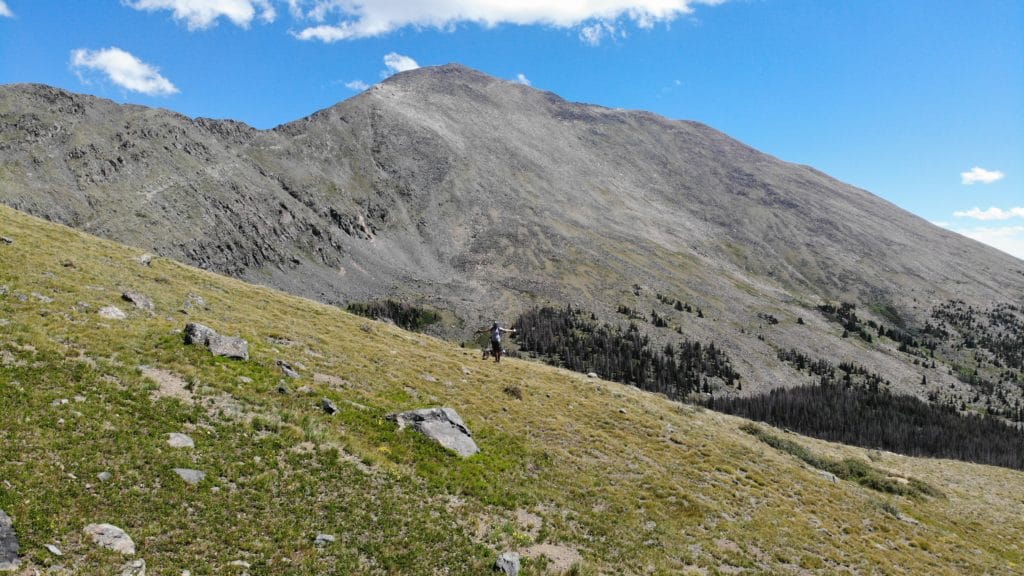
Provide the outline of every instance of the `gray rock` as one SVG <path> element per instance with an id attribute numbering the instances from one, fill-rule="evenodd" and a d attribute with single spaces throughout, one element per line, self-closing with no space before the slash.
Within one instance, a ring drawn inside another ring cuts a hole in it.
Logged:
<path id="1" fill-rule="evenodd" d="M 104 471 L 97 474 L 97 478 L 101 481 L 106 482 L 112 479 L 112 474 L 108 471 Z"/>
<path id="2" fill-rule="evenodd" d="M 599 378 L 599 375 L 595 372 L 591 372 L 587 373 L 587 375 L 588 378 L 595 379 Z"/>
<path id="3" fill-rule="evenodd" d="M 323 398 L 321 402 L 321 406 L 325 412 L 332 415 L 338 412 L 338 409 L 334 402 L 327 398 Z"/>
<path id="4" fill-rule="evenodd" d="M 314 544 L 319 547 L 323 547 L 333 543 L 336 541 L 336 536 L 329 534 L 318 534 L 314 540 Z"/>
<path id="5" fill-rule="evenodd" d="M 187 435 L 180 433 L 168 433 L 168 445 L 173 448 L 194 448 L 194 442 L 192 438 Z"/>
<path id="6" fill-rule="evenodd" d="M 432 439 L 446 448 L 455 452 L 461 456 L 466 457 L 478 453 L 479 449 L 472 437 L 471 433 L 455 410 L 445 407 L 439 408 L 430 408 L 388 415 L 387 418 L 397 423 L 400 431 L 408 426 Z"/>
<path id="7" fill-rule="evenodd" d="M 17 570 L 20 564 L 19 553 L 20 547 L 18 539 L 13 527 L 13 523 L 9 516 L 2 510 L 0 510 L 0 571 L 13 571 Z"/>
<path id="8" fill-rule="evenodd" d="M 84 527 L 84 532 L 91 537 L 94 543 L 99 546 L 126 555 L 131 555 L 135 554 L 135 543 L 128 534 L 118 527 L 110 524 L 91 524 Z"/>
<path id="9" fill-rule="evenodd" d="M 54 544 L 46 544 L 45 547 L 50 553 L 56 556 L 63 556 L 63 552 Z"/>
<path id="10" fill-rule="evenodd" d="M 202 471 L 192 469 L 180 468 L 174 468 L 173 471 L 187 483 L 191 485 L 196 485 L 204 480 L 206 476 L 206 473 Z"/>
<path id="11" fill-rule="evenodd" d="M 143 254 L 135 258 L 135 261 L 139 264 L 145 266 L 150 266 L 154 255 L 146 253 L 148 254 Z"/>
<path id="12" fill-rule="evenodd" d="M 521 568 L 519 555 L 518 553 L 509 551 L 501 554 L 494 565 L 494 570 L 505 574 L 509 576 L 517 576 Z"/>
<path id="13" fill-rule="evenodd" d="M 199 323 L 188 323 L 185 328 L 185 343 L 203 345 L 214 355 L 237 359 L 248 360 L 248 342 L 240 337 L 232 337 L 220 335 L 213 329 Z"/>
<path id="14" fill-rule="evenodd" d="M 114 320 L 123 320 L 127 319 L 127 314 L 116 306 L 107 306 L 100 309 L 97 314 L 104 318 Z"/>
<path id="15" fill-rule="evenodd" d="M 132 303 L 136 308 L 150 311 L 154 310 L 154 305 L 151 299 L 138 292 L 132 291 L 125 291 L 122 295 L 122 299 Z"/>
<path id="16" fill-rule="evenodd" d="M 139 559 L 126 564 L 122 571 L 120 576 L 145 576 L 146 572 L 146 565 L 145 560 Z"/>
<path id="17" fill-rule="evenodd" d="M 187 310 L 193 308 L 193 307 L 204 308 L 206 307 L 206 303 L 204 298 L 198 295 L 189 292 L 184 302 L 183 307 Z"/>
<path id="18" fill-rule="evenodd" d="M 4 236 L 0 236 L 0 241 L 4 244 L 10 245 L 14 243 L 14 240 L 8 237 Z"/>
<path id="19" fill-rule="evenodd" d="M 287 377 L 295 379 L 300 377 L 299 373 L 295 371 L 293 367 L 289 363 L 282 360 L 277 360 L 276 364 Z"/>

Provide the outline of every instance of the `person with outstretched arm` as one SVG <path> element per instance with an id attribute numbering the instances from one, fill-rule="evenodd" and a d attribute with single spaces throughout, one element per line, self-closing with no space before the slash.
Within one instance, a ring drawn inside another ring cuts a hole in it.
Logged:
<path id="1" fill-rule="evenodd" d="M 498 322 L 494 321 L 490 328 L 482 328 L 475 333 L 478 334 L 490 332 L 490 336 L 492 348 L 492 354 L 494 357 L 496 363 L 501 361 L 500 360 L 502 352 L 501 343 L 502 333 L 516 333 L 516 329 L 506 329 L 500 326 Z"/>

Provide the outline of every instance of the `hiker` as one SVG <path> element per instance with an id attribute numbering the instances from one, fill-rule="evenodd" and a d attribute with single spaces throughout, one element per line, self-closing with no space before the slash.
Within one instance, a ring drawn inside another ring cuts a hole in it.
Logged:
<path id="1" fill-rule="evenodd" d="M 490 328 L 482 328 L 475 333 L 478 334 L 490 332 L 490 336 L 492 348 L 491 353 L 494 357 L 496 363 L 501 361 L 500 360 L 502 352 L 501 343 L 501 337 L 502 333 L 516 333 L 516 329 L 506 329 L 501 327 L 497 321 L 494 321 Z"/>

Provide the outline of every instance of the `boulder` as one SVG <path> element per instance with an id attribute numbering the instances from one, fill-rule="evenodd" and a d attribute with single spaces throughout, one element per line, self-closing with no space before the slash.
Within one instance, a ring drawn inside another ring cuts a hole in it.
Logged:
<path id="1" fill-rule="evenodd" d="M 185 328 L 185 343 L 203 345 L 214 355 L 237 359 L 248 360 L 248 342 L 240 337 L 232 337 L 220 335 L 213 329 L 199 323 L 188 323 Z"/>
<path id="2" fill-rule="evenodd" d="M 90 524 L 84 528 L 84 532 L 91 537 L 94 543 L 99 546 L 126 555 L 131 555 L 135 554 L 135 545 L 130 536 L 121 529 L 116 526 L 109 524 Z"/>
<path id="3" fill-rule="evenodd" d="M 204 472 L 198 470 L 181 468 L 174 468 L 173 471 L 187 483 L 191 485 L 195 485 L 203 481 L 206 475 Z"/>
<path id="4" fill-rule="evenodd" d="M 0 510 L 0 571 L 14 571 L 18 569 L 20 564 L 20 560 L 19 555 L 20 547 L 18 539 L 13 527 L 13 523 L 9 516 L 2 510 Z"/>
<path id="5" fill-rule="evenodd" d="M 192 438 L 182 433 L 168 433 L 168 445 L 173 448 L 194 448 L 194 442 Z"/>
<path id="6" fill-rule="evenodd" d="M 154 305 L 151 299 L 138 292 L 132 291 L 125 291 L 122 295 L 122 299 L 132 303 L 136 308 L 150 311 L 154 310 Z"/>
<path id="7" fill-rule="evenodd" d="M 516 576 L 519 574 L 521 567 L 519 554 L 515 552 L 504 552 L 498 558 L 494 566 L 494 570 L 510 576 Z"/>
<path id="8" fill-rule="evenodd" d="M 99 309 L 98 314 L 104 318 L 114 320 L 123 320 L 127 319 L 126 313 L 115 306 L 109 306 Z"/>
<path id="9" fill-rule="evenodd" d="M 388 419 L 397 423 L 400 431 L 408 426 L 430 438 L 444 447 L 455 452 L 460 456 L 467 457 L 479 452 L 479 448 L 474 441 L 470 432 L 455 410 L 446 407 L 423 409 L 401 413 L 387 415 Z"/>
<path id="10" fill-rule="evenodd" d="M 277 365 L 286 376 L 290 378 L 296 379 L 300 377 L 299 373 L 293 368 L 291 364 L 282 360 L 277 360 L 276 363 Z"/>
<path id="11" fill-rule="evenodd" d="M 332 415 L 338 412 L 338 409 L 334 402 L 327 398 L 323 398 L 321 402 L 321 406 L 326 413 Z"/>

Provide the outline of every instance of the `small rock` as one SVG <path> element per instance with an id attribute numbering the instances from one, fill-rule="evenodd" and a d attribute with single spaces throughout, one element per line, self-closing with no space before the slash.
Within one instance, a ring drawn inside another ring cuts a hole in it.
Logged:
<path id="1" fill-rule="evenodd" d="M 107 306 L 100 309 L 98 313 L 103 318 L 114 320 L 123 320 L 127 319 L 126 313 L 115 306 Z"/>
<path id="2" fill-rule="evenodd" d="M 236 560 L 231 562 L 230 561 L 229 565 L 243 568 L 244 569 L 248 569 L 252 566 L 248 562 L 241 560 Z"/>
<path id="3" fill-rule="evenodd" d="M 121 576 L 145 576 L 146 572 L 146 565 L 145 560 L 141 559 L 128 563 L 121 572 Z"/>
<path id="4" fill-rule="evenodd" d="M 183 306 L 186 310 L 195 307 L 204 308 L 206 307 L 206 303 L 204 298 L 198 295 L 189 292 L 184 302 Z"/>
<path id="5" fill-rule="evenodd" d="M 517 576 L 521 568 L 519 555 L 518 553 L 509 551 L 501 554 L 495 563 L 494 570 L 501 572 L 509 576 Z"/>
<path id="6" fill-rule="evenodd" d="M 30 295 L 38 301 L 44 303 L 51 303 L 54 301 L 53 298 L 44 295 L 37 292 L 32 292 Z"/>
<path id="7" fill-rule="evenodd" d="M 622 414 L 626 414 L 627 412 L 625 408 L 621 408 L 621 406 L 618 410 L 619 413 Z"/>
<path id="8" fill-rule="evenodd" d="M 135 554 L 135 545 L 130 536 L 121 529 L 116 526 L 109 524 L 90 524 L 84 528 L 84 532 L 92 537 L 93 542 L 100 547 L 115 551 L 125 555 L 131 555 Z"/>
<path id="9" fill-rule="evenodd" d="M 410 424 L 417 431 L 425 435 L 446 448 L 455 452 L 461 456 L 466 457 L 478 453 L 479 449 L 472 437 L 472 435 L 456 411 L 450 408 L 442 407 L 440 408 L 430 408 L 388 415 L 388 419 L 397 423 L 400 431 Z"/>
<path id="10" fill-rule="evenodd" d="M 246 376 L 239 376 L 238 379 L 241 382 L 245 384 L 251 384 L 255 381 L 251 378 Z"/>
<path id="11" fill-rule="evenodd" d="M 20 564 L 19 552 L 20 548 L 18 539 L 13 527 L 13 523 L 10 517 L 2 510 L 0 510 L 0 571 L 13 571 L 17 570 Z"/>
<path id="12" fill-rule="evenodd" d="M 187 483 L 191 485 L 196 485 L 204 480 L 206 475 L 205 472 L 193 469 L 175 468 L 172 470 Z"/>
<path id="13" fill-rule="evenodd" d="M 104 471 L 97 474 L 97 478 L 101 481 L 106 482 L 112 479 L 112 474 L 108 471 Z"/>
<path id="14" fill-rule="evenodd" d="M 436 383 L 437 379 L 432 375 L 427 373 L 425 373 L 421 375 L 421 377 L 424 381 L 431 383 Z"/>
<path id="15" fill-rule="evenodd" d="M 318 534 L 314 540 L 314 544 L 319 547 L 323 547 L 336 541 L 336 536 L 329 534 Z"/>
<path id="16" fill-rule="evenodd" d="M 588 378 L 595 379 L 599 378 L 599 376 L 597 373 L 593 372 L 590 372 L 586 374 Z"/>
<path id="17" fill-rule="evenodd" d="M 192 438 L 187 435 L 180 433 L 169 433 L 167 442 L 170 447 L 175 448 L 194 448 L 194 442 Z"/>
<path id="18" fill-rule="evenodd" d="M 287 377 L 291 378 L 296 379 L 300 377 L 299 373 L 295 371 L 289 363 L 282 360 L 277 360 L 276 364 Z"/>
<path id="19" fill-rule="evenodd" d="M 55 406 L 65 405 L 69 403 L 69 400 L 65 398 L 60 398 L 62 399 L 56 399 L 51 402 L 51 406 Z"/>
<path id="20" fill-rule="evenodd" d="M 0 241 L 4 244 L 10 245 L 14 243 L 14 241 L 12 238 L 4 236 L 0 236 Z"/>
<path id="21" fill-rule="evenodd" d="M 137 308 L 151 311 L 154 310 L 154 305 L 151 299 L 138 292 L 132 291 L 125 291 L 122 295 L 122 299 L 132 303 Z"/>
<path id="22" fill-rule="evenodd" d="M 86 396 L 80 395 L 75 395 L 73 398 L 75 402 L 79 403 L 83 403 L 87 400 Z"/>
<path id="23" fill-rule="evenodd" d="M 46 544 L 45 547 L 50 553 L 56 556 L 63 556 L 63 552 L 54 544 Z"/>
<path id="24" fill-rule="evenodd" d="M 321 406 L 325 412 L 332 415 L 338 412 L 338 409 L 334 402 L 327 398 L 323 398 L 321 402 Z"/>
<path id="25" fill-rule="evenodd" d="M 143 254 L 135 258 L 135 261 L 141 265 L 146 266 L 150 266 L 154 255 L 146 253 L 148 254 Z"/>
<path id="26" fill-rule="evenodd" d="M 310 387 L 311 386 L 305 385 L 300 387 L 295 391 L 298 393 L 306 395 L 312 394 L 315 391 Z"/>

